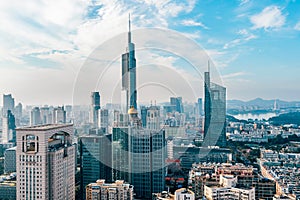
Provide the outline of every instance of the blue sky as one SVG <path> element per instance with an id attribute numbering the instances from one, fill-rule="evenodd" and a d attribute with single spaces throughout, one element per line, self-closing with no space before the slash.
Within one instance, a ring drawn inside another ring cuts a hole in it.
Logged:
<path id="1" fill-rule="evenodd" d="M 0 6 L 0 94 L 7 93 L 12 93 L 18 101 L 28 104 L 63 104 L 72 103 L 72 94 L 77 77 L 81 67 L 88 56 L 98 45 L 114 36 L 127 31 L 127 16 L 131 13 L 133 29 L 148 27 L 157 27 L 177 31 L 192 39 L 206 50 L 219 72 L 228 91 L 228 99 L 238 99 L 247 100 L 259 97 L 270 99 L 300 100 L 299 82 L 300 66 L 299 58 L 300 46 L 300 0 L 263 1 L 253 0 L 192 0 L 188 1 L 170 0 L 143 0 L 115 1 L 110 0 L 98 1 L 70 0 L 52 1 L 48 0 L 40 1 L 31 0 L 25 1 L 13 0 L 11 1 L 1 1 Z M 157 59 L 164 64 L 185 69 L 184 63 L 163 55 L 153 55 L 153 59 Z M 136 55 L 139 60 L 144 57 Z"/>

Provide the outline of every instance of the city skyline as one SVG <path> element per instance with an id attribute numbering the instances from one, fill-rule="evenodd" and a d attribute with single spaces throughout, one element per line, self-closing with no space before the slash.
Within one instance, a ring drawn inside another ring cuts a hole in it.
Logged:
<path id="1" fill-rule="evenodd" d="M 248 100 L 260 97 L 267 99 L 298 100 L 297 75 L 299 71 L 299 65 L 296 60 L 299 46 L 299 26 L 300 16 L 297 12 L 299 1 L 284 1 L 280 2 L 266 1 L 262 2 L 247 0 L 229 2 L 205 2 L 193 1 L 177 3 L 170 1 L 141 1 L 124 3 L 120 2 L 83 2 L 65 1 L 59 4 L 47 2 L 38 4 L 33 2 L 24 5 L 20 2 L 2 2 L 0 7 L 4 20 L 1 29 L 2 43 L 0 63 L 0 81 L 1 89 L 0 94 L 12 93 L 16 100 L 23 102 L 27 105 L 42 102 L 46 104 L 72 104 L 72 93 L 75 81 L 81 66 L 90 53 L 100 44 L 115 35 L 128 32 L 127 21 L 128 13 L 131 13 L 133 30 L 145 27 L 155 27 L 174 30 L 192 39 L 205 49 L 219 72 L 228 91 L 228 99 L 235 99 Z M 164 55 L 154 51 L 153 55 L 137 53 L 137 60 L 142 63 L 147 56 L 147 60 L 154 60 L 181 72 L 186 72 L 185 64 L 173 55 Z M 53 98 L 53 87 L 59 98 Z M 101 87 L 96 89 L 105 97 Z M 198 76 L 197 80 L 200 85 L 202 81 Z M 139 102 L 147 102 L 142 99 L 138 99 Z M 43 80 L 44 84 L 36 84 Z M 117 73 L 121 74 L 119 68 Z M 155 12 L 150 12 L 147 8 Z M 154 69 L 150 72 L 155 73 Z"/>
<path id="2" fill-rule="evenodd" d="M 135 200 L 228 199 L 259 200 L 300 199 L 300 98 L 297 82 L 300 63 L 296 60 L 300 45 L 300 15 L 295 8 L 300 7 L 300 0 L 271 1 L 243 0 L 225 1 L 177 0 L 137 0 L 119 1 L 99 0 L 25 1 L 0 2 L 0 15 L 2 19 L 0 29 L 0 93 L 0 109 L 2 114 L 0 120 L 0 199 L 21 199 Z"/>

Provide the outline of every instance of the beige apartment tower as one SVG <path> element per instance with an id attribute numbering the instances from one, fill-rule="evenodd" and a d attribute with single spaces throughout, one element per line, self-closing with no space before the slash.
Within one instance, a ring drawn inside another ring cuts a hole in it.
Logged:
<path id="1" fill-rule="evenodd" d="M 75 155 L 76 151 L 75 147 L 72 143 L 73 131 L 73 125 L 67 124 L 50 124 L 44 125 L 21 128 L 17 129 L 17 148 L 16 152 L 17 184 L 17 199 L 20 200 L 30 199 L 53 200 L 75 200 Z"/>

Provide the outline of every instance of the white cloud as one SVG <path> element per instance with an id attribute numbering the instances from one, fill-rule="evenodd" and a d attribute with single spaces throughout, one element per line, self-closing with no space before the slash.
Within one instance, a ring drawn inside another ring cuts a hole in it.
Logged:
<path id="1" fill-rule="evenodd" d="M 189 0 L 185 3 L 181 2 L 181 3 L 174 2 L 170 0 L 137 0 L 138 2 L 145 3 L 149 6 L 154 6 L 159 15 L 169 15 L 174 17 L 176 16 L 181 12 L 185 12 L 187 13 L 192 11 L 195 5 L 196 1 L 197 0 Z"/>
<path id="2" fill-rule="evenodd" d="M 182 21 L 182 25 L 189 26 L 197 26 L 201 27 L 205 29 L 208 29 L 207 25 L 206 27 L 202 22 L 197 22 L 193 20 L 189 19 L 190 20 L 184 20 Z"/>
<path id="3" fill-rule="evenodd" d="M 227 75 L 222 75 L 222 78 L 225 79 L 235 79 L 235 78 L 247 75 L 245 72 L 234 72 L 236 73 L 225 74 Z"/>
<path id="4" fill-rule="evenodd" d="M 240 53 L 241 52 L 235 51 L 232 53 L 227 51 L 223 51 L 210 49 L 211 50 L 206 50 L 206 51 L 210 58 L 212 58 L 213 62 L 214 62 L 218 69 L 226 68 L 227 67 L 234 61 L 239 57 Z"/>
<path id="5" fill-rule="evenodd" d="M 294 27 L 294 29 L 300 31 L 300 20 Z"/>
<path id="6" fill-rule="evenodd" d="M 253 24 L 252 29 L 258 29 L 262 28 L 267 29 L 278 28 L 282 27 L 285 23 L 286 18 L 285 15 L 282 14 L 282 9 L 281 11 L 280 7 L 272 5 L 273 6 L 269 6 L 263 9 L 263 11 L 251 17 L 250 18 L 251 23 Z"/>
<path id="7" fill-rule="evenodd" d="M 78 58 L 86 56 L 99 44 L 117 34 L 127 31 L 127 16 L 130 11 L 132 14 L 133 26 L 141 26 L 168 27 L 168 22 L 169 18 L 175 17 L 181 12 L 189 12 L 195 7 L 195 0 L 191 0 L 184 3 L 171 1 L 141 0 L 124 2 L 115 0 L 106 0 L 99 2 L 91 1 L 75 0 L 49 1 L 45 0 L 41 1 L 29 0 L 25 2 L 16 0 L 10 1 L 0 1 L 0 17 L 6 20 L 1 20 L 0 33 L 0 41 L 5 50 L 0 61 L 10 61 L 16 64 L 22 63 L 21 57 L 28 54 L 39 53 L 40 50 L 50 52 L 53 50 L 68 51 L 77 54 Z M 89 9 L 99 5 L 99 9 L 94 10 L 96 17 L 89 19 Z M 141 6 L 145 4 L 149 6 Z"/>
<path id="8" fill-rule="evenodd" d="M 246 4 L 251 0 L 240 0 L 240 5 L 242 5 Z"/>
<path id="9" fill-rule="evenodd" d="M 240 72 L 235 72 L 223 75 L 222 76 L 224 83 L 228 89 L 227 97 L 232 98 L 232 95 L 235 95 L 243 93 L 244 88 L 249 88 L 249 85 L 251 82 L 249 78 L 249 77 L 251 74 L 242 71 Z M 241 97 L 237 98 L 240 99 Z"/>
<path id="10" fill-rule="evenodd" d="M 85 0 L 69 0 L 53 1 L 43 0 L 39 1 L 31 0 L 24 1 L 14 0 L 9 1 L 0 1 L 0 15 L 1 19 L 6 19 L 0 21 L 0 40 L 1 44 L 0 51 L 0 80 L 2 88 L 1 92 L 9 92 L 18 93 L 24 95 L 20 90 L 25 91 L 30 90 L 39 94 L 44 90 L 46 103 L 50 103 L 49 101 L 63 102 L 72 91 L 75 78 L 85 60 L 95 48 L 112 37 L 128 30 L 128 13 L 132 13 L 132 29 L 139 27 L 162 27 L 167 28 L 171 19 L 181 13 L 187 13 L 193 10 L 196 1 L 192 0 L 184 2 L 173 1 L 169 0 L 137 0 L 131 1 L 105 0 L 101 1 Z M 161 62 L 166 64 L 171 62 L 170 58 L 160 58 Z M 54 101 L 50 91 L 52 91 L 55 86 L 57 94 Z M 25 103 L 30 103 L 30 98 L 24 97 Z M 11 80 L 15 80 L 17 76 L 17 80 L 12 84 Z M 46 82 L 42 84 L 35 84 L 38 82 Z M 43 101 L 36 97 L 36 101 Z M 13 66 L 15 70 L 10 70 Z M 51 83 L 55 80 L 55 84 Z M 40 85 L 44 85 L 43 89 Z"/>
<path id="11" fill-rule="evenodd" d="M 242 29 L 238 31 L 237 34 L 239 38 L 233 40 L 225 44 L 223 47 L 225 49 L 231 48 L 244 43 L 250 40 L 257 38 L 258 37 L 247 30 L 246 29 Z"/>
<path id="12" fill-rule="evenodd" d="M 70 39 L 70 34 L 76 32 L 76 28 L 82 21 L 82 17 L 85 12 L 86 2 L 79 0 L 65 0 L 57 2 L 53 1 L 39 1 L 29 0 L 25 2 L 23 1 L 11 0 L 13 1 L 1 1 L 0 10 L 0 17 L 6 20 L 1 20 L 0 33 L 1 37 L 0 38 L 1 43 L 5 48 L 7 53 L 2 56 L 6 58 L 11 58 L 10 61 L 5 61 L 5 59 L 1 59 L 2 65 L 17 65 L 22 68 L 32 66 L 32 64 L 22 61 L 22 59 L 31 54 L 34 59 L 34 54 L 38 54 L 41 52 L 52 52 L 52 50 L 65 51 L 63 50 L 71 51 L 74 49 L 74 45 Z M 23 62 L 21 66 L 19 62 L 15 62 L 18 60 Z"/>

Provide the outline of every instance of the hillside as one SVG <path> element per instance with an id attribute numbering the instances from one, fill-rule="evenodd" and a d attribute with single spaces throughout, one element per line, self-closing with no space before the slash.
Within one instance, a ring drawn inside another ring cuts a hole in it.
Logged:
<path id="1" fill-rule="evenodd" d="M 293 124 L 295 124 L 299 126 L 300 126 L 300 112 L 290 112 L 292 113 L 287 113 L 279 115 L 280 116 L 273 117 L 269 119 L 269 122 L 275 125 Z"/>

